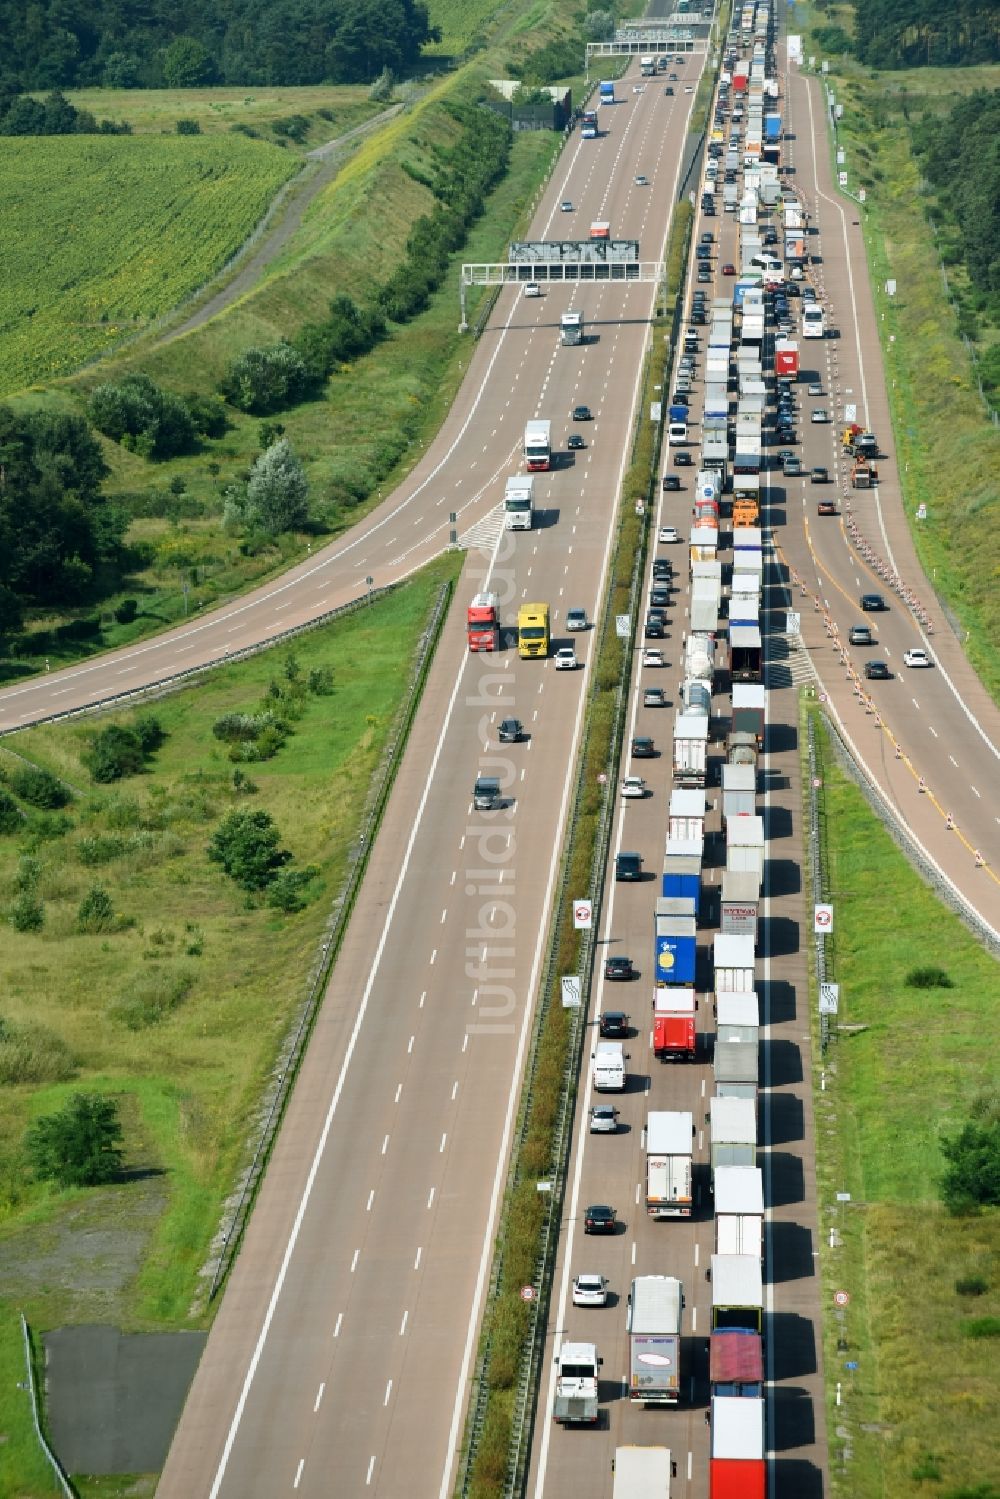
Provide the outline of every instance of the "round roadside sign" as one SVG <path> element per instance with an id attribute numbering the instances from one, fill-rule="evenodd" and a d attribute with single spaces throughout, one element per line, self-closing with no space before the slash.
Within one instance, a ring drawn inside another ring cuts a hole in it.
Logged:
<path id="1" fill-rule="evenodd" d="M 818 695 L 818 700 L 821 702 L 827 702 L 827 694 L 824 692 L 820 692 Z"/>
<path id="2" fill-rule="evenodd" d="M 837 1306 L 845 1307 L 850 1303 L 850 1295 L 845 1291 L 839 1290 L 834 1293 L 834 1301 Z"/>
<path id="3" fill-rule="evenodd" d="M 521 1288 L 520 1292 L 520 1296 L 523 1301 L 529 1302 L 535 1299 L 536 1292 L 534 1287 L 530 1285 L 526 1285 Z"/>
<path id="4" fill-rule="evenodd" d="M 597 778 L 598 784 L 606 784 L 607 780 L 607 776 L 605 772 L 601 772 Z"/>

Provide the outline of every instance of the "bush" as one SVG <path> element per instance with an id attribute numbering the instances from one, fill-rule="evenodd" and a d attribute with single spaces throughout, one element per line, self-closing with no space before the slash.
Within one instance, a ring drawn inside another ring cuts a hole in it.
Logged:
<path id="1" fill-rule="evenodd" d="M 310 390 L 310 382 L 306 366 L 300 354 L 288 343 L 280 342 L 271 346 L 251 348 L 229 365 L 220 387 L 222 393 L 232 405 L 251 414 L 266 415 L 303 399 Z"/>
<path id="2" fill-rule="evenodd" d="M 972 1275 L 956 1279 L 955 1290 L 958 1295 L 967 1296 L 980 1296 L 986 1294 L 989 1289 L 989 1282 L 985 1277 L 978 1275 Z"/>
<path id="3" fill-rule="evenodd" d="M 0 788 L 0 835 L 20 832 L 24 826 L 24 816 L 14 799 L 6 790 Z"/>
<path id="4" fill-rule="evenodd" d="M 0 1017 L 0 1086 L 15 1086 L 65 1081 L 72 1075 L 75 1065 L 71 1052 L 63 1039 L 43 1025 L 33 1022 L 16 1025 Z"/>
<path id="5" fill-rule="evenodd" d="M 81 757 L 93 780 L 99 784 L 109 784 L 129 776 L 142 773 L 148 758 L 160 748 L 166 736 L 159 719 L 151 714 L 142 714 L 130 725 L 110 724 L 95 734 L 88 749 Z"/>
<path id="6" fill-rule="evenodd" d="M 291 857 L 289 852 L 279 848 L 280 834 L 269 813 L 262 809 L 234 809 L 227 814 L 216 830 L 208 849 L 208 857 L 221 865 L 227 875 L 246 891 L 259 891 L 267 887 Z"/>
<path id="7" fill-rule="evenodd" d="M 44 907 L 42 902 L 34 892 L 26 891 L 18 895 L 11 908 L 10 921 L 15 930 L 22 933 L 40 931 L 44 924 Z"/>
<path id="8" fill-rule="evenodd" d="M 948 1165 L 941 1182 L 941 1196 L 946 1207 L 954 1214 L 970 1212 L 985 1206 L 1000 1207 L 1000 1119 L 994 1118 L 983 1121 L 969 1121 L 956 1137 L 942 1139 L 942 1152 Z"/>
<path id="9" fill-rule="evenodd" d="M 144 374 L 125 375 L 117 382 L 106 382 L 94 388 L 88 404 L 88 414 L 94 426 L 104 435 L 148 459 L 163 459 L 189 451 L 195 446 L 195 427 L 186 404 L 177 396 L 163 390 Z"/>
<path id="10" fill-rule="evenodd" d="M 309 866 L 299 870 L 285 869 L 281 871 L 272 879 L 267 888 L 267 904 L 290 914 L 303 909 L 308 899 L 307 888 L 320 872 L 316 866 Z"/>
<path id="11" fill-rule="evenodd" d="M 47 810 L 56 810 L 66 805 L 71 799 L 71 794 L 68 788 L 50 772 L 42 768 L 33 766 L 26 766 L 17 770 L 11 777 L 11 786 L 16 795 L 33 806 Z"/>
<path id="12" fill-rule="evenodd" d="M 92 867 L 111 862 L 124 854 L 126 845 L 123 837 L 104 834 L 95 834 L 81 839 L 76 847 L 77 858 L 83 866 Z"/>
<path id="13" fill-rule="evenodd" d="M 110 1017 L 130 1030 L 138 1031 L 160 1023 L 178 1008 L 188 995 L 194 983 L 193 976 L 185 971 L 154 971 L 140 976 L 109 1007 Z"/>
<path id="14" fill-rule="evenodd" d="M 134 599 L 126 599 L 113 611 L 116 622 L 122 625 L 131 624 L 138 615 L 138 602 Z"/>
<path id="15" fill-rule="evenodd" d="M 953 981 L 945 971 L 937 966 L 930 965 L 913 969 L 907 975 L 905 981 L 907 986 L 919 989 L 942 988 L 950 988 L 955 987 Z"/>
<path id="16" fill-rule="evenodd" d="M 176 120 L 176 134 L 184 136 L 193 136 L 201 134 L 200 123 L 196 120 L 188 118 L 185 118 Z"/>
<path id="17" fill-rule="evenodd" d="M 969 1319 L 960 1323 L 961 1336 L 973 1339 L 983 1339 L 1000 1337 L 1000 1317 L 994 1316 L 984 1316 L 984 1317 Z"/>
<path id="18" fill-rule="evenodd" d="M 28 1130 L 25 1140 L 26 1152 L 36 1175 L 42 1179 L 52 1179 L 64 1187 L 97 1185 L 114 1179 L 120 1170 L 122 1157 L 121 1144 L 122 1134 L 116 1102 L 98 1095 L 81 1093 L 74 1096 L 59 1113 L 40 1119 Z"/>
<path id="19" fill-rule="evenodd" d="M 101 886 L 92 886 L 78 907 L 76 926 L 79 933 L 93 935 L 111 931 L 115 924 L 115 913 L 111 898 L 107 890 Z"/>

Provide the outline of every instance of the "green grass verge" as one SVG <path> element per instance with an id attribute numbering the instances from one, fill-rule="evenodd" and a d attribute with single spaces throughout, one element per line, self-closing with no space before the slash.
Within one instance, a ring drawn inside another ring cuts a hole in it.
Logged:
<path id="1" fill-rule="evenodd" d="M 853 1499 L 946 1499 L 997 1475 L 995 1413 L 1000 1396 L 1000 1365 L 993 1343 L 969 1343 L 975 1320 L 1000 1313 L 1000 1211 L 953 1219 L 938 1205 L 937 1182 L 944 1165 L 938 1140 L 964 1123 L 974 1094 L 998 1087 L 997 1053 L 990 1041 L 997 989 L 997 964 L 923 884 L 836 762 L 822 729 L 818 735 L 829 884 L 837 905 L 834 976 L 841 986 L 840 1027 L 826 1055 L 826 1090 L 814 1089 L 825 1319 L 824 1340 L 832 1493 Z M 925 961 L 943 966 L 955 988 L 927 991 L 906 986 L 906 974 Z M 986 1281 L 985 1295 L 962 1295 L 955 1282 L 976 1275 Z M 853 1298 L 842 1322 L 831 1304 L 834 1289 L 847 1289 Z M 829 1248 L 830 1227 L 843 1231 L 842 1247 Z M 850 1191 L 851 1205 L 838 1208 L 835 1193 Z M 835 1383 L 842 1384 L 842 1406 L 834 1405 Z M 815 1070 L 823 1067 L 816 1037 Z"/>
<path id="2" fill-rule="evenodd" d="M 201 1272 L 255 1127 L 261 1099 L 291 1020 L 305 996 L 307 977 L 357 833 L 371 778 L 408 691 L 410 666 L 400 642 L 417 642 L 443 579 L 455 577 L 462 559 L 450 554 L 373 606 L 247 662 L 220 669 L 151 707 L 169 736 L 145 774 L 109 788 L 92 787 L 80 757 L 98 720 L 32 729 L 0 743 L 0 773 L 10 777 L 16 752 L 82 789 L 64 814 L 31 814 L 23 835 L 0 837 L 0 901 L 6 913 L 28 871 L 45 909 L 39 932 L 6 931 L 0 954 L 3 1020 L 28 1037 L 27 1054 L 0 1093 L 0 1368 L 17 1367 L 22 1309 L 36 1331 L 79 1321 L 109 1321 L 131 1330 L 200 1326 L 207 1322 Z M 122 1111 L 128 1166 L 144 1175 L 88 1192 L 60 1192 L 29 1180 L 20 1146 L 26 1126 L 80 1088 L 115 1095 Z M 269 810 L 298 866 L 316 865 L 313 899 L 294 916 L 248 902 L 207 857 L 207 843 L 222 814 L 236 804 Z M 275 679 L 281 681 L 291 654 L 304 676 L 327 667 L 334 675 L 331 695 L 309 695 L 293 733 L 273 760 L 238 767 L 257 784 L 252 796 L 233 792 L 233 763 L 211 727 L 222 714 L 254 710 Z M 82 894 L 97 882 L 107 889 L 123 922 L 102 937 L 78 934 L 74 918 Z M 33 1449 L 24 1406 L 9 1381 L 0 1395 L 0 1430 L 10 1434 L 3 1458 Z M 176 993 L 182 997 L 158 1022 L 143 1008 L 122 1013 L 121 998 Z M 14 1493 L 41 1494 L 31 1462 L 18 1460 Z M 87 1257 L 88 1232 L 111 1241 L 96 1267 Z M 13 1066 L 1 1047 L 0 1066 Z"/>
<path id="3" fill-rule="evenodd" d="M 927 200 L 919 166 L 912 153 L 908 117 L 926 108 L 936 113 L 971 87 L 997 87 L 1000 68 L 914 70 L 873 75 L 855 65 L 836 59 L 831 83 L 844 112 L 838 135 L 853 185 L 866 188 L 865 237 L 893 421 L 893 448 L 915 544 L 927 576 L 965 634 L 965 652 L 996 703 L 1000 701 L 1000 532 L 988 520 L 1000 501 L 1000 431 L 990 422 L 978 392 L 973 365 L 945 289 L 932 234 L 922 206 Z M 927 521 L 914 520 L 919 504 L 928 505 Z M 889 278 L 898 284 L 894 298 L 884 292 Z"/>

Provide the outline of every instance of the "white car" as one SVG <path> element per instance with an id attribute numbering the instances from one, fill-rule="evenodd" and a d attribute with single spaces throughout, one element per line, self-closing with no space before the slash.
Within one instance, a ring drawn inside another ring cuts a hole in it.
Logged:
<path id="1" fill-rule="evenodd" d="M 607 1305 L 608 1285 L 606 1278 L 598 1274 L 580 1274 L 573 1280 L 572 1297 L 573 1306 L 603 1306 Z"/>
<path id="2" fill-rule="evenodd" d="M 658 536 L 658 541 L 663 544 L 676 543 L 680 540 L 676 528 L 669 526 L 664 526 L 659 529 Z"/>
<path id="3" fill-rule="evenodd" d="M 664 667 L 666 664 L 664 656 L 662 651 L 656 648 L 646 648 L 643 654 L 643 665 L 646 667 Z"/>
<path id="4" fill-rule="evenodd" d="M 811 413 L 811 422 L 815 424 L 824 424 L 830 422 L 829 413 L 826 409 L 820 408 L 814 408 Z"/>
<path id="5" fill-rule="evenodd" d="M 693 93 L 693 86 L 687 84 L 684 89 L 685 94 L 689 94 Z"/>
<path id="6" fill-rule="evenodd" d="M 804 279 L 804 272 L 800 266 L 792 266 L 790 273 L 790 279 L 794 281 L 799 281 Z"/>
<path id="7" fill-rule="evenodd" d="M 904 652 L 903 659 L 905 666 L 913 668 L 929 668 L 934 664 L 924 648 L 912 648 Z"/>
<path id="8" fill-rule="evenodd" d="M 588 628 L 588 624 L 586 610 L 581 608 L 572 608 L 567 611 L 565 628 L 570 631 L 584 631 Z"/>
<path id="9" fill-rule="evenodd" d="M 529 282 L 525 284 L 523 294 L 527 298 L 536 298 L 541 296 L 541 288 L 539 284 L 534 282 Z"/>
<path id="10" fill-rule="evenodd" d="M 571 646 L 559 648 L 554 655 L 555 670 L 575 670 L 578 664 L 575 648 Z"/>
<path id="11" fill-rule="evenodd" d="M 621 794 L 624 799 L 642 799 L 646 797 L 648 788 L 643 778 L 639 776 L 630 775 L 623 778 Z"/>
<path id="12" fill-rule="evenodd" d="M 572 200 L 563 200 L 561 204 L 561 211 L 567 213 L 572 213 L 574 210 Z"/>
<path id="13" fill-rule="evenodd" d="M 824 394 L 822 384 L 818 382 L 814 382 L 809 384 L 807 388 L 808 395 L 815 397 L 821 396 Z"/>

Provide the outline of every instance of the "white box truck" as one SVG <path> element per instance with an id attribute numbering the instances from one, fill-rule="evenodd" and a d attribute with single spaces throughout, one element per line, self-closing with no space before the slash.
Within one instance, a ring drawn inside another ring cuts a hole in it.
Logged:
<path id="1" fill-rule="evenodd" d="M 714 1197 L 717 1253 L 729 1255 L 756 1255 L 760 1260 L 763 1255 L 763 1233 L 764 1213 L 762 1171 L 759 1167 L 728 1166 L 717 1168 L 714 1179 Z"/>
<path id="2" fill-rule="evenodd" d="M 526 475 L 509 477 L 506 482 L 504 502 L 505 528 L 510 531 L 519 530 L 531 530 L 533 522 L 533 508 L 534 480 L 532 475 Z"/>
<path id="3" fill-rule="evenodd" d="M 655 1219 L 691 1217 L 693 1197 L 693 1115 L 691 1111 L 653 1111 L 648 1114 L 646 1132 L 646 1214 Z"/>
<path id="4" fill-rule="evenodd" d="M 670 1483 L 675 1471 L 669 1448 L 657 1446 L 621 1446 L 616 1448 L 613 1464 L 614 1481 L 612 1499 L 670 1499 Z"/>
<path id="5" fill-rule="evenodd" d="M 682 1283 L 673 1277 L 652 1275 L 635 1278 L 632 1282 L 627 1304 L 627 1330 L 629 1334 L 630 1360 L 629 1397 L 631 1402 L 646 1405 L 677 1405 L 680 1392 L 681 1327 L 684 1298 Z"/>

